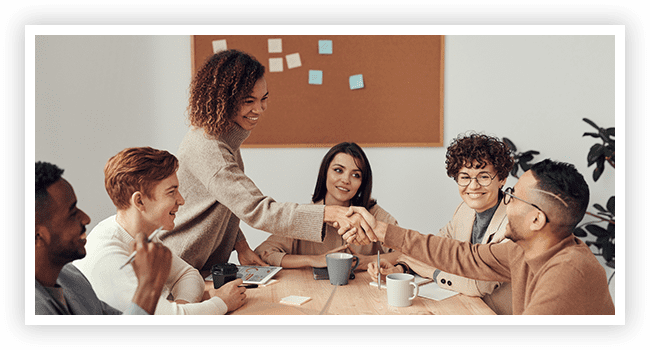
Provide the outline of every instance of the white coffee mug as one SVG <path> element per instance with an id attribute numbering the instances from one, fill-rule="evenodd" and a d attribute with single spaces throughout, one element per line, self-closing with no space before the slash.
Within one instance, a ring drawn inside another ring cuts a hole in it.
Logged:
<path id="1" fill-rule="evenodd" d="M 401 273 L 393 273 L 386 276 L 387 292 L 387 297 L 389 305 L 399 307 L 406 307 L 411 305 L 413 300 L 418 294 L 418 285 L 414 283 L 414 276 L 409 274 Z"/>

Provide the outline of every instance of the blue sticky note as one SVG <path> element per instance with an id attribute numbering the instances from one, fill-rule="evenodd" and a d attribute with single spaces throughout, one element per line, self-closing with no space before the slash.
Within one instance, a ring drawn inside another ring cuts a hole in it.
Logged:
<path id="1" fill-rule="evenodd" d="M 350 89 L 359 89 L 364 87 L 363 76 L 362 74 L 357 74 L 359 75 L 354 75 L 349 77 L 349 81 Z"/>
<path id="2" fill-rule="evenodd" d="M 322 83 L 322 71 L 320 70 L 309 70 L 309 84 L 321 85 Z"/>
<path id="3" fill-rule="evenodd" d="M 318 44 L 319 46 L 319 54 L 332 54 L 333 50 L 332 41 L 330 40 L 319 40 Z"/>

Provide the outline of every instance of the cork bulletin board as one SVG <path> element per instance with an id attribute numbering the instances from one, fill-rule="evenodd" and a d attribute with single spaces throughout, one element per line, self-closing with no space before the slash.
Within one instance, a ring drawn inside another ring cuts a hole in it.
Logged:
<path id="1" fill-rule="evenodd" d="M 242 147 L 329 147 L 343 141 L 355 142 L 364 147 L 443 147 L 443 106 L 444 36 L 376 35 L 202 35 L 192 37 L 192 74 L 219 48 L 237 49 L 251 54 L 266 67 L 265 76 L 269 92 L 268 108 Z"/>

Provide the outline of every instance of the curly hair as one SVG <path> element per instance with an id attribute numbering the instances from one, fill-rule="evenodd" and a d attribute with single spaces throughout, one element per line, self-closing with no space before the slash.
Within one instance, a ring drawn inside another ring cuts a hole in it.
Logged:
<path id="1" fill-rule="evenodd" d="M 506 179 L 514 164 L 512 153 L 508 146 L 497 138 L 481 134 L 473 133 L 467 136 L 460 136 L 453 140 L 447 149 L 446 156 L 446 170 L 449 177 L 456 178 L 459 172 L 462 167 L 481 169 L 487 165 L 492 164 L 500 180 Z"/>
<path id="2" fill-rule="evenodd" d="M 130 205 L 130 199 L 133 193 L 140 191 L 148 198 L 152 198 L 152 190 L 158 182 L 163 180 L 174 174 L 178 169 L 179 163 L 176 157 L 168 152 L 163 150 L 159 150 L 149 147 L 126 148 L 109 159 L 104 168 L 105 180 L 105 188 L 114 205 L 119 209 L 127 209 Z"/>
<path id="3" fill-rule="evenodd" d="M 215 54 L 208 59 L 192 80 L 190 88 L 190 96 L 188 110 L 189 120 L 192 126 L 203 128 L 207 134 L 216 137 L 231 128 L 234 123 L 233 119 L 243 99 L 250 94 L 258 80 L 264 76 L 265 68 L 252 55 L 236 50 L 226 50 Z"/>

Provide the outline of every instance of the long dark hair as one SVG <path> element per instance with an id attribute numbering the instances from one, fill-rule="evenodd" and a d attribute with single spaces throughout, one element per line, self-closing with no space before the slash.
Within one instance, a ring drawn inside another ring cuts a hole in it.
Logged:
<path id="1" fill-rule="evenodd" d="M 372 172 L 370 164 L 363 150 L 356 143 L 350 142 L 343 142 L 332 147 L 323 158 L 319 171 L 316 185 L 312 199 L 314 203 L 325 199 L 327 191 L 326 182 L 328 169 L 334 157 L 339 153 L 344 153 L 353 157 L 362 174 L 362 182 L 354 197 L 350 201 L 350 205 L 364 207 L 368 210 L 376 204 L 376 200 L 371 198 L 372 184 Z"/>

